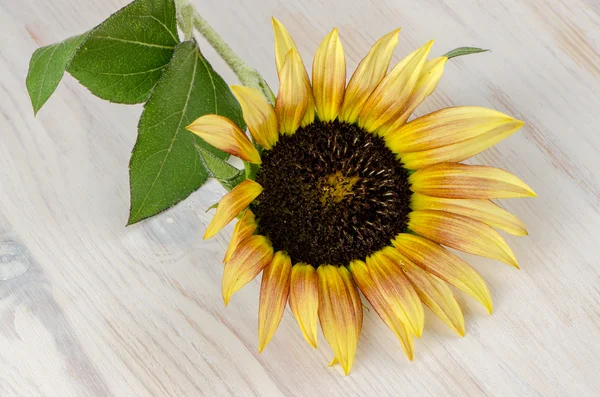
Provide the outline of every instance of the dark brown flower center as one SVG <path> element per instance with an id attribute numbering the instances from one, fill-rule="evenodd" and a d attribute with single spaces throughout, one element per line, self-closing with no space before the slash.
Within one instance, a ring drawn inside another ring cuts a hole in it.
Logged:
<path id="1" fill-rule="evenodd" d="M 275 250 L 286 250 L 294 263 L 305 262 L 317 267 L 322 264 L 345 265 L 355 259 L 363 260 L 369 255 L 390 244 L 391 239 L 406 228 L 407 216 L 410 211 L 410 195 L 407 171 L 385 145 L 382 139 L 366 132 L 357 126 L 336 121 L 327 123 L 317 121 L 290 135 L 281 136 L 275 147 L 263 153 L 261 168 L 255 180 L 265 188 L 252 207 L 259 223 L 258 232 L 270 238 Z"/>

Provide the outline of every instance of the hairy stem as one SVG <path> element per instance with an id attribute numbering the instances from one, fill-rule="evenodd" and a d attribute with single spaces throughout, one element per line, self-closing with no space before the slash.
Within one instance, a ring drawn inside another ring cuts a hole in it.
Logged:
<path id="1" fill-rule="evenodd" d="M 198 12 L 194 7 L 185 0 L 176 0 L 178 12 L 178 20 L 180 28 L 185 35 L 194 28 L 201 34 L 227 64 L 235 74 L 241 83 L 245 86 L 256 89 L 261 92 L 268 102 L 273 105 L 275 101 L 275 96 L 265 80 L 256 70 L 245 63 L 232 49 L 214 29 Z M 190 20 L 193 28 L 187 26 Z"/>

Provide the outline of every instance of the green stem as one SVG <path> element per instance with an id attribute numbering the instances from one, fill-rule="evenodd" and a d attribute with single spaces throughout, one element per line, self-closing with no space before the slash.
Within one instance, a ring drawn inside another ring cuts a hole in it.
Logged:
<path id="1" fill-rule="evenodd" d="M 187 25 L 185 23 L 186 11 L 190 10 L 193 26 L 207 41 L 217 52 L 235 74 L 241 83 L 245 86 L 256 89 L 261 92 L 268 102 L 273 105 L 275 101 L 275 96 L 265 80 L 256 70 L 245 63 L 232 49 L 214 29 L 198 12 L 193 6 L 187 3 L 187 0 L 177 0 L 178 9 L 183 10 L 179 14 L 181 22 L 179 27 Z"/>

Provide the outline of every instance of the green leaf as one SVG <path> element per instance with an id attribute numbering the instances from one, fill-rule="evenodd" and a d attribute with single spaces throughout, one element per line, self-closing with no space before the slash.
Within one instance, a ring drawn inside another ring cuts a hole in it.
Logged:
<path id="1" fill-rule="evenodd" d="M 145 102 L 172 56 L 175 47 L 178 43 L 175 6 L 173 0 L 137 0 L 112 15 L 92 31 L 76 53 L 69 65 L 67 70 L 96 96 L 114 102 L 131 104 Z"/>
<path id="2" fill-rule="evenodd" d="M 132 154 L 130 165 L 131 210 L 128 224 L 132 224 L 157 214 L 181 201 L 203 184 L 210 175 L 210 171 L 197 152 L 196 145 L 220 159 L 228 158 L 226 154 L 219 151 L 185 129 L 195 119 L 205 114 L 219 114 L 232 120 L 245 130 L 241 108 L 223 79 L 214 71 L 198 49 L 195 42 L 187 41 L 177 46 L 170 63 L 166 69 L 145 106 L 138 128 L 138 138 Z"/>
<path id="3" fill-rule="evenodd" d="M 260 170 L 260 165 L 244 161 L 245 174 L 247 179 L 255 180 L 259 170 Z"/>
<path id="4" fill-rule="evenodd" d="M 26 85 L 32 104 L 35 115 L 55 90 L 63 76 L 64 72 L 80 45 L 86 38 L 89 32 L 69 38 L 61 42 L 57 43 L 37 49 L 32 55 L 26 80 Z"/>
<path id="5" fill-rule="evenodd" d="M 490 51 L 489 49 L 485 49 L 473 47 L 460 47 L 443 54 L 449 59 L 456 57 L 477 53 L 486 52 Z"/>
<path id="6" fill-rule="evenodd" d="M 211 176 L 218 180 L 227 190 L 231 190 L 245 179 L 246 177 L 244 170 L 240 170 L 220 158 L 215 156 L 200 146 L 196 145 L 199 154 L 205 166 L 209 171 Z"/>

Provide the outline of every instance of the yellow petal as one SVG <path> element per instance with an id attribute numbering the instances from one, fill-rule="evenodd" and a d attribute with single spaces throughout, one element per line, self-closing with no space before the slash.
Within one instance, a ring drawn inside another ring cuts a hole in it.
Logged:
<path id="1" fill-rule="evenodd" d="M 419 105 L 429 96 L 433 93 L 436 88 L 439 81 L 443 75 L 445 64 L 448 58 L 444 56 L 429 60 L 424 65 L 419 80 L 402 112 L 395 121 L 394 120 L 386 130 L 389 132 L 385 135 L 397 130 L 404 125 L 410 116 Z"/>
<path id="2" fill-rule="evenodd" d="M 290 257 L 282 251 L 278 251 L 273 257 L 272 262 L 264 268 L 263 272 L 260 295 L 258 331 L 259 341 L 259 353 L 262 352 L 275 333 L 283 315 L 287 301 L 290 288 L 290 283 L 292 267 Z"/>
<path id="3" fill-rule="evenodd" d="M 426 196 L 418 193 L 413 193 L 411 200 L 411 209 L 416 210 L 432 210 L 445 211 L 469 217 L 485 223 L 493 227 L 504 231 L 510 234 L 520 236 L 527 235 L 527 230 L 525 224 L 517 217 L 489 200 L 481 199 L 450 199 Z"/>
<path id="4" fill-rule="evenodd" d="M 339 116 L 340 120 L 351 124 L 356 122 L 363 106 L 374 89 L 379 84 L 386 74 L 392 57 L 393 52 L 398 42 L 398 33 L 401 29 L 396 29 L 378 40 L 373 46 L 367 55 L 360 63 L 356 69 L 349 82 L 345 92 L 344 101 Z"/>
<path id="5" fill-rule="evenodd" d="M 403 154 L 401 156 L 402 162 L 405 168 L 416 170 L 440 163 L 449 162 L 459 162 L 468 159 L 481 152 L 493 146 L 511 135 L 519 129 L 524 123 L 520 121 L 516 121 L 510 126 L 505 126 L 495 129 L 477 137 L 452 145 L 423 151 Z"/>
<path id="6" fill-rule="evenodd" d="M 223 261 L 225 263 L 229 260 L 235 251 L 238 246 L 240 241 L 253 234 L 258 226 L 256 222 L 255 217 L 252 211 L 248 207 L 244 212 L 242 216 L 235 225 L 230 242 Z"/>
<path id="7" fill-rule="evenodd" d="M 336 27 L 324 38 L 317 50 L 313 61 L 312 76 L 313 95 L 318 116 L 323 121 L 327 122 L 336 119 L 344 99 L 344 94 L 346 79 L 346 63 L 343 49 Z"/>
<path id="8" fill-rule="evenodd" d="M 288 53 L 280 72 L 280 85 L 275 106 L 275 111 L 277 118 L 280 132 L 290 134 L 294 133 L 298 128 L 306 113 L 311 93 L 306 74 L 305 68 L 298 52 L 294 47 Z"/>
<path id="9" fill-rule="evenodd" d="M 452 145 L 475 138 L 495 130 L 500 133 L 506 130 L 516 131 L 523 123 L 495 110 L 481 107 L 469 106 L 461 106 L 442 109 L 415 119 L 385 137 L 386 143 L 390 149 L 398 153 L 406 153 L 423 151 Z"/>
<path id="10" fill-rule="evenodd" d="M 204 239 L 211 238 L 239 214 L 262 192 L 263 188 L 257 183 L 247 178 L 222 198 L 217 207 L 215 215 L 205 232 Z"/>
<path id="11" fill-rule="evenodd" d="M 465 333 L 463 314 L 449 286 L 443 281 L 427 272 L 405 258 L 404 263 L 406 263 L 405 270 L 405 274 L 411 282 L 421 301 L 426 305 L 443 321 L 452 329 L 463 337 Z"/>
<path id="12" fill-rule="evenodd" d="M 275 52 L 276 68 L 278 73 L 280 73 L 284 63 L 286 56 L 291 49 L 297 49 L 294 41 L 288 31 L 285 27 L 280 21 L 273 17 L 272 18 L 272 24 L 274 33 L 275 43 Z"/>
<path id="13" fill-rule="evenodd" d="M 385 137 L 387 146 L 396 153 L 400 154 L 405 167 L 411 169 L 419 169 L 443 162 L 457 162 L 465 160 L 492 146 L 513 134 L 522 127 L 523 122 L 512 118 L 494 110 L 476 107 L 455 107 L 441 110 L 416 119 L 405 125 L 400 129 L 390 133 Z"/>
<path id="14" fill-rule="evenodd" d="M 292 267 L 291 284 L 289 299 L 290 308 L 296 319 L 305 338 L 313 347 L 317 348 L 317 320 L 319 303 L 317 274 L 314 268 L 310 265 L 302 263 L 297 263 Z"/>
<path id="15" fill-rule="evenodd" d="M 359 339 L 362 327 L 363 320 L 363 316 L 362 303 L 356 284 L 353 279 L 351 273 L 343 266 L 338 268 L 341 277 L 352 300 L 356 321 L 357 340 Z"/>
<path id="16" fill-rule="evenodd" d="M 281 76 L 280 72 L 283 66 L 286 56 L 291 49 L 298 50 L 288 31 L 281 22 L 274 18 L 272 18 L 272 22 L 275 36 L 275 51 L 276 65 L 278 76 Z M 308 87 L 309 92 L 307 106 L 305 113 L 300 125 L 303 126 L 307 125 L 313 122 L 315 116 L 314 101 L 312 93 L 312 89 L 310 86 L 310 81 L 306 69 L 303 64 L 304 76 L 304 80 Z"/>
<path id="17" fill-rule="evenodd" d="M 260 235 L 251 235 L 241 241 L 238 248 L 227 263 L 225 265 L 222 283 L 222 293 L 225 304 L 227 306 L 232 295 L 257 276 L 271 261 L 273 257 L 273 248 L 268 238 Z"/>
<path id="18" fill-rule="evenodd" d="M 460 215 L 443 211 L 422 210 L 418 211 L 412 211 L 409 215 L 408 227 L 422 236 L 440 244 L 469 253 L 501 261 L 518 268 L 518 263 L 512 251 L 502 236 L 491 227 L 480 221 Z"/>
<path id="19" fill-rule="evenodd" d="M 473 297 L 483 304 L 491 314 L 493 307 L 492 300 L 489 291 L 485 282 L 481 277 L 473 268 L 460 258 L 439 245 L 422 237 L 410 234 L 402 233 L 394 239 L 393 244 L 400 253 L 405 256 L 414 263 L 428 272 L 455 286 L 457 288 Z"/>
<path id="20" fill-rule="evenodd" d="M 359 115 L 359 126 L 370 132 L 375 132 L 384 135 L 387 129 L 403 112 L 409 100 L 422 72 L 423 66 L 431 48 L 433 41 L 431 41 L 409 55 L 392 69 L 378 85 L 369 97 Z"/>
<path id="21" fill-rule="evenodd" d="M 409 281 L 405 276 L 397 261 L 396 261 L 389 255 L 390 251 L 394 251 L 390 246 L 367 257 L 366 264 L 370 275 L 380 292 L 388 303 L 391 309 L 413 334 L 420 338 L 424 325 L 424 311 L 420 300 Z"/>
<path id="22" fill-rule="evenodd" d="M 249 162 L 257 164 L 261 163 L 260 155 L 252 143 L 243 131 L 233 122 L 227 118 L 217 115 L 211 114 L 202 116 L 185 128 L 197 135 L 211 145 L 227 153 L 231 154 Z"/>
<path id="23" fill-rule="evenodd" d="M 362 293 L 371 304 L 377 313 L 384 322 L 394 333 L 398 338 L 409 360 L 412 361 L 414 357 L 414 343 L 412 334 L 408 330 L 394 311 L 391 306 L 386 300 L 370 275 L 366 263 L 356 260 L 351 262 L 349 266 L 353 277 Z"/>
<path id="24" fill-rule="evenodd" d="M 318 312 L 319 318 L 325 339 L 333 350 L 335 357 L 342 367 L 347 375 L 351 369 L 356 351 L 357 339 L 357 320 L 355 314 L 353 299 L 337 267 L 330 265 L 321 265 L 317 270 L 318 279 L 319 303 Z"/>
<path id="25" fill-rule="evenodd" d="M 435 197 L 450 198 L 473 199 L 508 198 L 536 196 L 532 189 L 514 175 L 506 171 L 493 167 L 452 163 L 442 163 L 415 172 L 409 178 L 411 191 Z"/>
<path id="26" fill-rule="evenodd" d="M 273 107 L 267 102 L 262 94 L 256 89 L 240 86 L 232 86 L 231 88 L 242 108 L 244 119 L 253 138 L 260 146 L 268 150 L 277 142 L 279 136 L 278 131 L 277 119 Z"/>

